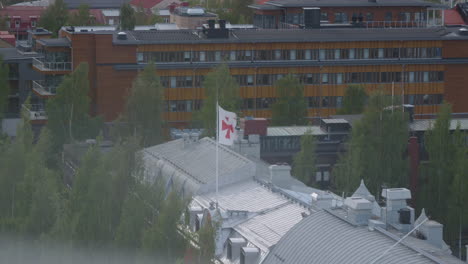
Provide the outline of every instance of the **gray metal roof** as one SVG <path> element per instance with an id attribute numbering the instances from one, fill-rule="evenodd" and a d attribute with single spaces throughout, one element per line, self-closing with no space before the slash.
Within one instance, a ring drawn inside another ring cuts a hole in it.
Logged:
<path id="1" fill-rule="evenodd" d="M 166 181 L 173 181 L 178 184 L 183 185 L 189 184 L 186 190 L 196 194 L 202 186 L 214 186 L 216 179 L 216 144 L 214 140 L 210 138 L 203 138 L 188 146 L 184 146 L 184 139 L 179 139 L 144 149 L 142 152 L 147 170 L 147 177 L 153 178 L 162 175 Z M 255 163 L 241 155 L 222 145 L 219 145 L 219 186 L 242 180 L 251 179 L 255 176 Z"/>
<path id="2" fill-rule="evenodd" d="M 267 130 L 267 136 L 300 136 L 304 135 L 307 131 L 311 131 L 312 135 L 325 135 L 326 133 L 318 126 L 292 126 L 288 127 L 268 127 Z"/>
<path id="3" fill-rule="evenodd" d="M 327 211 L 323 210 L 312 214 L 293 227 L 276 245 L 270 252 L 263 263 L 273 264 L 304 263 L 324 263 L 331 264 L 335 263 L 339 264 L 343 263 L 352 264 L 370 263 L 380 256 L 396 242 L 394 238 L 381 231 L 377 227 L 374 231 L 370 231 L 367 227 L 357 227 L 352 225 Z M 377 263 L 393 263 L 397 264 L 404 263 L 437 263 L 433 257 L 422 255 L 420 251 L 414 250 L 403 244 L 399 244 L 393 248 L 390 252 L 382 257 Z"/>
<path id="4" fill-rule="evenodd" d="M 201 43 L 253 43 L 276 42 L 286 43 L 289 42 L 333 42 L 348 41 L 352 42 L 357 41 L 389 41 L 393 40 L 404 41 L 427 40 L 460 39 L 468 39 L 468 36 L 458 35 L 455 29 L 442 28 L 437 28 L 371 28 L 367 29 L 363 28 L 319 29 L 246 29 L 232 30 L 228 38 L 222 39 L 208 39 L 202 32 L 197 30 L 137 31 L 127 31 L 127 40 L 121 40 L 117 38 L 117 32 L 114 32 L 113 43 L 121 45 L 134 45 L 184 43 L 190 44 Z"/>
<path id="5" fill-rule="evenodd" d="M 432 129 L 434 125 L 436 120 L 434 119 L 430 119 L 432 120 L 415 120 L 409 125 L 411 131 L 418 131 L 422 132 L 423 131 L 427 131 Z M 450 125 L 450 130 L 456 130 L 457 126 L 460 125 L 460 129 L 465 131 L 468 130 L 468 119 L 452 119 Z"/>
<path id="6" fill-rule="evenodd" d="M 23 54 L 18 52 L 16 48 L 0 48 L 0 55 L 1 55 L 3 60 L 6 61 L 19 60 L 26 59 L 30 59 L 34 57 L 41 57 L 41 55 L 39 55 L 36 53 L 25 53 Z"/>
<path id="7" fill-rule="evenodd" d="M 267 4 L 276 6 L 281 7 L 387 7 L 396 6 L 411 7 L 415 6 L 420 7 L 428 7 L 449 8 L 448 6 L 425 1 L 415 0 L 378 0 L 374 2 L 367 0 L 329 0 L 325 1 L 317 0 L 273 0 L 266 3 Z"/>
<path id="8" fill-rule="evenodd" d="M 71 44 L 68 38 L 59 38 L 49 39 L 45 38 L 43 39 L 38 39 L 37 42 L 38 43 L 44 46 L 49 47 L 71 47 Z"/>

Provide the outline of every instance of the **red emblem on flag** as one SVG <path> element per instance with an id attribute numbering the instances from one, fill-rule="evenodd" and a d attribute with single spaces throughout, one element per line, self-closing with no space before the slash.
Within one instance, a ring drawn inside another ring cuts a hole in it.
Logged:
<path id="1" fill-rule="evenodd" d="M 230 139 L 231 137 L 231 133 L 235 132 L 234 131 L 234 128 L 232 124 L 228 124 L 227 122 L 229 122 L 229 117 L 225 117 L 226 121 L 224 120 L 222 120 L 222 131 L 228 130 L 226 131 L 226 135 L 225 137 L 226 139 Z"/>

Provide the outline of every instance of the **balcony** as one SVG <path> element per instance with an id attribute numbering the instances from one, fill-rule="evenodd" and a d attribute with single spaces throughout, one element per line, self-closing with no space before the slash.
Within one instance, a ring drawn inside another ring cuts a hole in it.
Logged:
<path id="1" fill-rule="evenodd" d="M 53 96 L 57 93 L 56 92 L 57 87 L 49 84 L 46 84 L 45 81 L 39 80 L 37 81 L 33 81 L 33 83 L 32 87 L 34 92 L 40 96 L 47 97 Z"/>
<path id="2" fill-rule="evenodd" d="M 45 121 L 47 120 L 47 116 L 43 105 L 37 104 L 29 104 L 27 105 L 23 104 L 22 107 L 27 114 L 29 114 L 28 116 L 31 122 L 32 121 Z"/>
<path id="3" fill-rule="evenodd" d="M 62 62 L 48 61 L 42 58 L 33 58 L 33 67 L 39 70 L 39 71 L 43 71 L 48 72 L 46 71 L 55 72 L 66 72 L 71 71 L 72 67 L 72 63 L 70 62 Z"/>

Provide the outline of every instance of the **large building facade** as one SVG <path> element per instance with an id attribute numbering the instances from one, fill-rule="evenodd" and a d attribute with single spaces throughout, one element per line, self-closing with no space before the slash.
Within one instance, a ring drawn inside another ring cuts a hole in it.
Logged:
<path id="1" fill-rule="evenodd" d="M 116 119 L 123 109 L 130 88 L 139 71 L 150 61 L 155 61 L 165 92 L 165 118 L 172 126 L 183 127 L 192 120 L 192 114 L 200 108 L 205 97 L 203 85 L 204 76 L 224 60 L 229 65 L 231 73 L 238 82 L 243 103 L 242 111 L 244 116 L 271 118 L 271 107 L 277 97 L 274 85 L 276 80 L 287 74 L 295 74 L 304 85 L 309 118 L 319 118 L 334 115 L 342 103 L 345 90 L 351 84 L 362 85 L 369 91 L 380 88 L 403 98 L 406 103 L 415 105 L 415 116 L 436 113 L 443 100 L 453 103 L 453 112 L 468 112 L 468 89 L 465 84 L 468 77 L 468 51 L 462 48 L 468 44 L 468 38 L 463 30 L 440 28 L 408 29 L 247 30 L 212 29 L 224 31 L 224 38 L 210 38 L 201 31 L 191 30 L 145 31 L 131 31 L 120 35 L 116 32 L 92 31 L 78 32 L 63 28 L 60 39 L 40 39 L 36 48 L 43 54 L 43 58 L 35 61 L 33 68 L 44 76 L 44 93 L 39 88 L 34 91 L 43 100 L 54 95 L 53 87 L 60 76 L 70 72 L 82 62 L 88 62 L 92 104 L 91 112 L 95 115 L 103 115 L 108 122 Z"/>

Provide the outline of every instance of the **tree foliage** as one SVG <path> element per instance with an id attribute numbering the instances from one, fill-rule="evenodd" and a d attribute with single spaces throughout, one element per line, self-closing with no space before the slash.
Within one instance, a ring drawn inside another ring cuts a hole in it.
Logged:
<path id="1" fill-rule="evenodd" d="M 333 172 L 335 186 L 338 191 L 350 194 L 359 184 L 360 179 L 364 179 L 371 192 L 375 193 L 379 193 L 380 189 L 383 184 L 396 187 L 403 187 L 407 186 L 408 171 L 408 161 L 404 154 L 407 147 L 408 134 L 407 115 L 400 106 L 392 109 L 392 105 L 399 105 L 398 101 L 393 102 L 390 96 L 384 94 L 381 90 L 378 90 L 370 96 L 368 105 L 363 115 L 362 119 L 356 122 L 353 127 L 346 154 L 341 157 Z"/>
<path id="2" fill-rule="evenodd" d="M 64 0 L 54 0 L 53 4 L 49 5 L 45 11 L 42 14 L 39 21 L 39 26 L 44 28 L 52 32 L 53 36 L 57 36 L 59 29 L 67 23 L 68 17 L 68 9 Z"/>
<path id="3" fill-rule="evenodd" d="M 241 100 L 240 98 L 239 85 L 231 75 L 227 64 L 220 64 L 212 71 L 206 75 L 203 85 L 205 92 L 206 99 L 204 101 L 202 108 L 198 114 L 197 119 L 201 121 L 205 130 L 206 136 L 214 136 L 216 132 L 216 106 L 217 98 L 220 106 L 224 109 L 231 112 L 239 113 Z"/>
<path id="4" fill-rule="evenodd" d="M 217 221 L 212 220 L 210 216 L 206 220 L 198 232 L 198 243 L 200 247 L 200 261 L 203 263 L 212 263 L 215 257 L 216 243 L 216 239 L 218 230 L 221 225 L 221 223 Z"/>
<path id="5" fill-rule="evenodd" d="M 128 123 L 128 133 L 132 134 L 140 139 L 140 145 L 144 147 L 159 144 L 163 138 L 163 110 L 162 106 L 164 101 L 164 89 L 161 84 L 159 77 L 156 73 L 156 69 L 154 63 L 149 63 L 145 68 L 138 76 L 134 82 L 130 95 L 127 101 L 123 119 Z"/>
<path id="6" fill-rule="evenodd" d="M 85 4 L 81 4 L 79 7 L 77 12 L 72 14 L 69 19 L 69 24 L 73 26 L 87 26 L 92 25 L 91 14 L 90 15 L 89 5 Z"/>
<path id="7" fill-rule="evenodd" d="M 123 3 L 120 9 L 120 30 L 133 30 L 135 26 L 136 22 L 136 17 L 134 9 L 127 3 Z"/>
<path id="8" fill-rule="evenodd" d="M 47 125 L 55 140 L 54 149 L 60 148 L 65 143 L 73 142 L 76 140 L 81 140 L 91 138 L 95 138 L 99 132 L 103 120 L 99 117 L 92 118 L 89 114 L 90 108 L 90 99 L 88 95 L 89 90 L 88 69 L 87 63 L 81 63 L 70 76 L 65 76 L 62 82 L 57 88 L 57 92 L 55 96 L 47 101 L 46 110 L 48 117 L 48 121 Z"/>
<path id="9" fill-rule="evenodd" d="M 310 130 L 308 130 L 301 138 L 301 150 L 293 157 L 292 175 L 304 183 L 312 186 L 316 170 L 316 157 L 315 152 L 316 146 L 315 139 Z"/>
<path id="10" fill-rule="evenodd" d="M 345 93 L 343 100 L 343 106 L 342 108 L 338 110 L 338 114 L 361 114 L 364 110 L 365 105 L 367 98 L 367 94 L 363 86 L 357 85 L 351 85 L 346 88 Z"/>
<path id="11" fill-rule="evenodd" d="M 307 106 L 304 97 L 304 87 L 296 77 L 290 74 L 275 82 L 276 93 L 278 97 L 276 102 L 272 105 L 272 125 L 277 126 L 305 125 L 307 122 L 306 118 L 307 116 Z"/>

